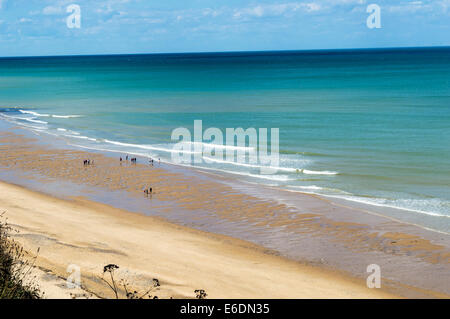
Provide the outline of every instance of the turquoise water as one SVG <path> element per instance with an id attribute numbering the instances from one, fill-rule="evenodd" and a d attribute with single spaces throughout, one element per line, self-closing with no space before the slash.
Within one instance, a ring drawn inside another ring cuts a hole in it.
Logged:
<path id="1" fill-rule="evenodd" d="M 383 206 L 397 207 L 442 219 L 447 224 L 450 211 L 450 48 L 428 49 L 226 53 L 75 57 L 9 58 L 0 59 L 0 116 L 34 131 L 64 137 L 70 145 L 147 156 L 171 162 L 171 131 L 178 127 L 192 128 L 194 120 L 203 120 L 203 127 L 234 128 L 280 128 L 280 169 L 274 175 L 260 175 L 258 165 L 250 166 L 224 162 L 194 164 L 198 167 L 233 174 L 236 178 L 286 188 L 295 191 L 309 192 Z"/>

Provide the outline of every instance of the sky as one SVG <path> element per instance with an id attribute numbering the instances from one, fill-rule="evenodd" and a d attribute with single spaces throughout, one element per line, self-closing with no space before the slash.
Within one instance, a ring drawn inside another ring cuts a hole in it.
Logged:
<path id="1" fill-rule="evenodd" d="M 17 56 L 138 53 L 288 50 L 433 46 L 450 46 L 450 0 L 426 0 L 418 1 L 396 0 L 279 0 L 65 0 L 0 0 L 0 56 Z M 79 5 L 81 11 L 80 28 L 69 28 L 67 24 L 67 7 L 72 4 Z M 366 21 L 370 14 L 366 9 L 371 3 L 380 7 L 381 28 L 368 28 Z"/>

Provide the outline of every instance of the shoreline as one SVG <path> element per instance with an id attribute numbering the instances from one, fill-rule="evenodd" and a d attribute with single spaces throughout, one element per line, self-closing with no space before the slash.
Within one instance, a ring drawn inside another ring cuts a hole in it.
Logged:
<path id="1" fill-rule="evenodd" d="M 449 218 L 445 211 L 436 211 L 433 203 L 423 203 L 418 206 L 405 205 L 406 202 L 422 202 L 416 197 L 407 198 L 387 195 L 385 197 L 358 191 L 351 191 L 346 188 L 334 187 L 331 179 L 326 184 L 320 183 L 320 177 L 317 181 L 321 186 L 311 185 L 299 185 L 290 183 L 294 180 L 287 175 L 263 175 L 255 173 L 230 170 L 224 168 L 204 166 L 205 165 L 174 163 L 166 157 L 160 161 L 166 165 L 181 168 L 186 171 L 193 170 L 206 174 L 210 172 L 228 178 L 238 180 L 243 183 L 258 184 L 263 181 L 264 187 L 273 187 L 280 188 L 284 191 L 302 194 L 316 195 L 332 201 L 349 202 L 351 206 L 369 207 L 369 209 L 391 217 L 399 215 L 399 221 L 421 227 L 429 230 L 443 233 L 450 235 L 450 223 L 440 223 L 440 218 Z M 129 143 L 121 141 L 111 140 L 94 135 L 82 133 L 65 128 L 48 127 L 35 127 L 16 122 L 15 117 L 6 114 L 12 109 L 17 110 L 23 115 L 32 115 L 31 119 L 23 118 L 24 121 L 41 121 L 35 118 L 70 117 L 78 117 L 78 115 L 63 115 L 41 114 L 25 107 L 17 107 L 9 108 L 5 107 L 6 112 L 3 113 L 0 107 L 0 117 L 9 123 L 31 131 L 38 135 L 52 136 L 56 140 L 64 140 L 66 144 L 73 148 L 80 149 L 90 152 L 120 156 L 127 154 L 146 160 L 151 157 L 146 150 L 163 150 L 164 146 L 156 146 L 152 148 L 154 141 L 150 145 Z M 328 175 L 343 175 L 351 176 L 350 172 L 329 171 L 324 166 L 322 170 L 303 170 L 300 175 L 297 171 L 297 181 L 316 180 L 317 176 Z M 293 167 L 278 167 L 282 170 L 296 171 Z M 396 204 L 397 200 L 405 200 L 404 204 Z M 154 159 L 160 155 L 152 155 Z M 436 198 L 439 202 L 444 199 Z M 270 180 L 276 183 L 271 185 Z M 370 179 L 365 182 L 370 183 Z"/>
<path id="2" fill-rule="evenodd" d="M 276 194 L 282 201 L 272 201 L 273 190 L 266 188 L 256 190 L 248 186 L 237 185 L 226 178 L 219 181 L 204 174 L 177 169 L 167 166 L 150 168 L 140 164 L 119 166 L 117 160 L 99 153 L 67 149 L 55 149 L 20 135 L 21 130 L 14 130 L 1 133 L 0 179 L 11 183 L 17 180 L 17 184 L 36 191 L 46 188 L 46 193 L 64 199 L 82 198 L 111 205 L 126 211 L 136 212 L 165 220 L 192 229 L 246 241 L 287 258 L 296 263 L 308 264 L 326 271 L 343 273 L 344 277 L 354 277 L 360 281 L 366 276 L 365 267 L 373 263 L 380 264 L 383 270 L 383 280 L 390 293 L 407 297 L 449 297 L 448 287 L 429 276 L 430 272 L 444 276 L 449 275 L 450 252 L 448 235 L 432 233 L 414 226 L 390 220 L 385 217 L 366 214 L 356 207 L 344 207 L 310 194 L 296 194 L 289 196 L 280 191 Z M 151 185 L 157 185 L 156 192 L 150 200 L 142 195 L 141 180 L 151 181 Z M 85 155 L 95 160 L 96 166 L 80 170 L 80 161 Z M 415 280 L 403 272 L 402 268 L 410 269 L 414 276 L 422 276 Z"/>
<path id="3" fill-rule="evenodd" d="M 164 159 L 159 163 L 163 163 L 169 170 L 175 169 L 185 174 L 193 171 L 205 175 L 217 176 L 220 179 L 234 180 L 236 186 L 240 183 L 245 184 L 260 185 L 265 188 L 273 188 L 277 191 L 281 189 L 281 193 L 290 192 L 301 196 L 308 195 L 337 204 L 342 204 L 368 212 L 374 213 L 400 223 L 407 224 L 443 234 L 450 235 L 450 224 L 444 221 L 450 216 L 444 214 L 438 213 L 388 204 L 382 204 L 368 200 L 375 197 L 363 195 L 357 195 L 349 193 L 350 197 L 344 195 L 340 195 L 311 190 L 306 186 L 297 186 L 289 184 L 283 185 L 259 184 L 260 175 L 256 180 L 238 178 L 242 175 L 250 176 L 244 173 L 224 170 L 216 168 L 192 165 L 176 164 Z M 11 128 L 18 124 L 19 128 L 39 136 L 40 144 L 43 140 L 64 141 L 65 146 L 59 145 L 58 148 L 82 150 L 88 153 L 104 154 L 108 157 L 131 155 L 147 161 L 150 155 L 140 152 L 125 152 L 122 150 L 96 147 L 79 144 L 78 141 L 74 141 L 71 137 L 76 137 L 98 142 L 102 140 L 86 136 L 64 135 L 58 135 L 46 130 L 42 131 L 36 128 L 25 127 L 20 124 L 13 122 L 5 118 L 0 121 L 0 127 L 7 123 L 7 127 Z M 22 107 L 14 107 L 21 112 L 42 116 L 43 115 L 32 111 L 21 111 Z M 135 145 L 114 141 L 108 141 L 108 143 L 120 145 Z M 0 113 L 1 117 L 7 117 L 7 115 Z M 57 130 L 67 131 L 66 129 L 58 128 Z"/>

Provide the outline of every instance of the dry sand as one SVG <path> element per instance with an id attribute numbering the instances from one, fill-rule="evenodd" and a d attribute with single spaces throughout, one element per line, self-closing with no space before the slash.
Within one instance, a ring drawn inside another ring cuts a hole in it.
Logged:
<path id="1" fill-rule="evenodd" d="M 209 298 L 384 298 L 393 296 L 379 289 L 368 289 L 363 281 L 345 277 L 339 274 L 304 265 L 263 252 L 263 248 L 243 241 L 174 225 L 158 219 L 128 212 L 81 199 L 67 201 L 30 191 L 21 187 L 0 182 L 0 209 L 6 211 L 9 222 L 21 232 L 14 237 L 31 253 L 40 248 L 36 265 L 46 273 L 39 273 L 42 286 L 48 297 L 70 297 L 70 293 L 79 294 L 83 292 L 66 289 L 64 281 L 57 278 L 68 278 L 67 267 L 73 263 L 81 268 L 83 288 L 94 296 L 112 297 L 112 293 L 99 279 L 102 275 L 103 266 L 112 263 L 121 266 L 116 273 L 117 279 L 125 279 L 135 288 L 142 291 L 151 284 L 153 278 L 159 279 L 162 287 L 153 293 L 161 297 L 195 297 L 194 289 L 205 289 Z"/>

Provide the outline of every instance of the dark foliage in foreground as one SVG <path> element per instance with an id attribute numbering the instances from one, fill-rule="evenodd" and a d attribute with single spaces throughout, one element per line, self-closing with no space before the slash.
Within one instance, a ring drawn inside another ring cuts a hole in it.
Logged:
<path id="1" fill-rule="evenodd" d="M 120 287 L 123 287 L 123 294 L 126 299 L 143 299 L 147 298 L 152 299 L 160 299 L 157 295 L 150 294 L 157 292 L 161 286 L 159 280 L 153 277 L 152 284 L 149 289 L 143 292 L 134 291 L 129 288 L 129 283 L 125 280 L 121 280 L 117 284 L 114 274 L 115 270 L 120 268 L 114 264 L 109 264 L 103 267 L 103 276 L 106 274 L 110 274 L 108 280 L 102 277 L 99 279 L 103 280 L 114 293 L 116 299 L 121 299 Z M 204 289 L 199 289 L 194 291 L 197 299 L 206 299 L 207 294 Z"/>
<path id="2" fill-rule="evenodd" d="M 110 281 L 102 277 L 100 279 L 104 281 L 114 293 L 116 299 L 120 299 L 120 287 L 123 287 L 123 292 L 126 299 L 142 299 L 146 298 L 153 299 L 158 299 L 158 296 L 154 295 L 150 295 L 151 292 L 157 290 L 160 284 L 158 279 L 153 279 L 152 284 L 147 291 L 139 293 L 139 292 L 131 290 L 129 287 L 129 283 L 125 280 L 121 280 L 117 284 L 114 275 L 114 271 L 120 267 L 112 263 L 104 266 L 103 275 L 109 273 Z"/>
<path id="3" fill-rule="evenodd" d="M 10 233 L 16 231 L 9 226 L 7 222 L 2 221 L 4 213 L 0 213 L 0 299 L 39 299 L 41 294 L 35 282 L 36 282 L 35 278 L 30 278 L 30 272 L 34 265 L 35 258 L 30 261 L 25 260 L 25 253 L 20 244 L 15 241 L 10 237 Z"/>

